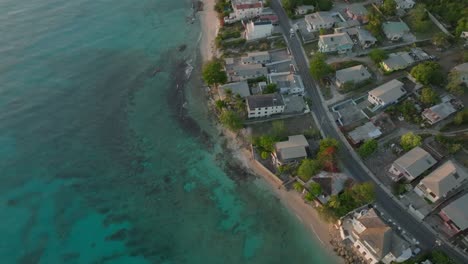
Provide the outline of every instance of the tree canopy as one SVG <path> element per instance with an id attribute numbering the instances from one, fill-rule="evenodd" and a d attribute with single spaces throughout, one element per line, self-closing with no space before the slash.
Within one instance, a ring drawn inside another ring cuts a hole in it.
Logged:
<path id="1" fill-rule="evenodd" d="M 465 83 L 463 82 L 462 81 L 459 72 L 455 71 L 453 71 L 449 73 L 448 78 L 448 82 L 445 89 L 454 94 L 459 95 L 459 96 L 464 94 L 466 87 Z"/>
<path id="2" fill-rule="evenodd" d="M 371 9 L 370 13 L 369 11 L 368 19 L 369 21 L 366 27 L 366 29 L 370 31 L 378 40 L 381 40 L 382 32 L 382 23 L 383 19 L 382 15 L 375 10 L 373 9 Z"/>
<path id="3" fill-rule="evenodd" d="M 361 157 L 366 158 L 373 154 L 377 149 L 378 147 L 378 142 L 374 139 L 368 139 L 370 140 L 366 140 L 360 147 L 359 146 L 358 153 Z"/>
<path id="4" fill-rule="evenodd" d="M 238 114 L 233 111 L 229 110 L 224 110 L 221 114 L 219 118 L 220 118 L 220 122 L 229 129 L 233 131 L 237 131 L 239 130 L 243 127 L 243 123 L 242 120 L 238 115 Z"/>
<path id="5" fill-rule="evenodd" d="M 321 185 L 315 182 L 311 182 L 309 188 L 310 193 L 314 196 L 319 196 L 322 192 L 322 190 Z"/>
<path id="6" fill-rule="evenodd" d="M 311 159 L 304 159 L 298 169 L 297 173 L 300 178 L 305 182 L 315 175 L 320 172 L 322 166 L 321 165 L 319 161 Z"/>
<path id="7" fill-rule="evenodd" d="M 455 116 L 453 121 L 455 125 L 461 125 L 467 123 L 468 123 L 468 110 L 466 109 L 461 110 L 463 111 L 458 112 Z"/>
<path id="8" fill-rule="evenodd" d="M 427 32 L 431 29 L 432 25 L 432 21 L 430 21 L 429 17 L 425 9 L 426 8 L 424 4 L 416 4 L 416 5 L 413 9 L 409 11 L 409 21 L 411 26 L 414 31 L 422 33 Z"/>
<path id="9" fill-rule="evenodd" d="M 271 83 L 267 85 L 266 86 L 263 90 L 262 93 L 265 94 L 269 94 L 276 93 L 278 91 L 277 86 L 275 83 Z"/>
<path id="10" fill-rule="evenodd" d="M 422 138 L 418 135 L 417 135 L 412 132 L 409 132 L 401 136 L 400 140 L 400 144 L 405 151 L 408 151 L 414 148 L 415 147 L 420 146 L 422 143 Z"/>
<path id="11" fill-rule="evenodd" d="M 317 52 L 313 57 L 310 62 L 310 72 L 312 76 L 316 79 L 320 81 L 326 76 L 332 73 L 333 72 L 333 68 L 329 65 L 326 62 L 326 57 L 323 53 Z"/>
<path id="12" fill-rule="evenodd" d="M 426 61 L 426 62 L 421 63 L 414 67 L 413 68 L 410 73 L 417 81 L 425 85 L 433 84 L 434 85 L 439 85 L 443 83 L 444 79 L 444 78 L 443 74 L 441 70 L 441 66 L 438 63 L 430 61 Z"/>
<path id="13" fill-rule="evenodd" d="M 432 88 L 428 87 L 424 87 L 421 91 L 421 95 L 420 100 L 423 104 L 427 106 L 431 106 L 438 103 L 440 100 L 439 96 L 437 94 Z"/>
<path id="14" fill-rule="evenodd" d="M 319 152 L 322 152 L 330 147 L 335 147 L 337 150 L 339 146 L 339 141 L 334 138 L 333 138 L 328 137 L 321 140 L 320 139 L 319 146 Z"/>
<path id="15" fill-rule="evenodd" d="M 386 51 L 379 49 L 374 49 L 369 52 L 369 56 L 373 62 L 377 64 L 388 58 L 388 55 Z"/>
<path id="16" fill-rule="evenodd" d="M 215 59 L 208 62 L 203 66 L 202 73 L 202 77 L 206 84 L 210 85 L 214 85 L 223 84 L 227 82 L 227 76 L 222 63 L 220 59 Z"/>
<path id="17" fill-rule="evenodd" d="M 441 32 L 439 32 L 433 35 L 432 40 L 433 45 L 434 45 L 441 48 L 446 47 L 450 44 L 449 43 L 448 37 L 445 33 Z"/>
<path id="18" fill-rule="evenodd" d="M 392 16 L 396 14 L 396 9 L 397 5 L 395 1 L 396 0 L 384 0 L 382 6 L 381 5 L 381 10 L 384 14 L 388 16 Z"/>

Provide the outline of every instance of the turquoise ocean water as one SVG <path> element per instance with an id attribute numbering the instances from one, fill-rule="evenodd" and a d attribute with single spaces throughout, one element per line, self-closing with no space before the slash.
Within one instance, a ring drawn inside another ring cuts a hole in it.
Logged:
<path id="1" fill-rule="evenodd" d="M 222 152 L 214 129 L 207 116 L 204 93 L 197 78 L 192 78 L 187 85 L 187 106 L 190 114 L 201 126 L 203 133 L 192 123 L 179 121 L 176 97 L 180 99 L 174 68 L 178 61 L 190 58 L 196 63 L 197 44 L 200 34 L 198 22 L 187 24 L 186 17 L 191 14 L 191 2 L 184 0 L 0 0 L 0 235 L 0 263 L 227 263 L 330 263 L 318 244 L 291 214 L 281 206 L 263 181 L 231 169 L 223 161 L 231 158 Z M 185 52 L 177 52 L 177 46 L 187 44 Z M 162 72 L 152 77 L 155 67 L 160 67 Z"/>

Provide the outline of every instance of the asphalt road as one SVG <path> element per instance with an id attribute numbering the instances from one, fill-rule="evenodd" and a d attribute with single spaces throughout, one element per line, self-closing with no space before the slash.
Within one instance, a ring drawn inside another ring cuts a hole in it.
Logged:
<path id="1" fill-rule="evenodd" d="M 338 134 L 327 115 L 327 109 L 323 106 L 316 83 L 312 78 L 308 71 L 308 65 L 299 40 L 296 36 L 290 37 L 288 33 L 291 27 L 289 20 L 284 10 L 279 3 L 279 0 L 275 0 L 271 2 L 271 8 L 275 11 L 279 18 L 279 25 L 288 37 L 289 47 L 299 69 L 299 73 L 303 81 L 306 91 L 312 102 L 311 109 L 321 121 L 319 125 L 326 136 L 337 139 L 343 147 L 344 145 Z M 380 187 L 378 182 L 375 182 L 376 198 L 377 206 L 382 208 L 394 220 L 405 230 L 413 235 L 420 243 L 420 248 L 428 250 L 436 246 L 435 242 L 437 238 L 429 229 L 424 226 L 394 200 Z M 338 155 L 340 160 L 352 176 L 357 180 L 362 182 L 369 181 L 373 181 L 373 179 L 360 165 L 347 148 L 341 147 Z M 468 261 L 465 257 L 444 243 L 440 248 L 460 263 L 467 263 Z"/>

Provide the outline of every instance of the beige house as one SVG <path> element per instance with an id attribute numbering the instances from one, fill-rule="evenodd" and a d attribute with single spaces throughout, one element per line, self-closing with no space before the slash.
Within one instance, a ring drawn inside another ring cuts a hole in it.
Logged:
<path id="1" fill-rule="evenodd" d="M 309 146 L 308 142 L 304 135 L 295 135 L 293 136 L 289 136 L 287 141 L 279 142 L 275 143 L 275 150 L 272 154 L 273 160 L 278 166 L 281 165 L 292 163 L 299 161 L 307 157 L 307 150 Z"/>
<path id="2" fill-rule="evenodd" d="M 393 229 L 382 220 L 373 208 L 352 213 L 351 216 L 345 217 L 341 223 L 340 234 L 343 240 L 348 239 L 363 258 L 369 263 L 373 264 L 381 262 L 386 264 L 402 262 L 410 258 L 412 254 L 409 243 L 392 230 Z"/>
<path id="3" fill-rule="evenodd" d="M 454 190 L 461 186 L 468 178 L 468 174 L 461 168 L 457 166 L 451 161 L 447 161 L 442 165 L 440 166 L 427 176 L 415 187 L 414 191 L 419 195 L 428 199 L 433 202 L 437 201 L 441 198 L 445 197 L 449 192 Z"/>
<path id="4" fill-rule="evenodd" d="M 402 70 L 412 65 L 415 61 L 411 55 L 407 52 L 396 52 L 398 53 L 393 53 L 389 54 L 388 58 L 380 62 L 380 66 L 387 72 L 391 72 L 399 70 Z"/>
<path id="5" fill-rule="evenodd" d="M 403 88 L 404 84 L 398 80 L 394 79 L 368 92 L 368 101 L 373 104 L 378 108 L 387 106 L 394 103 L 398 102 L 398 100 L 406 94 L 406 90 Z"/>
<path id="6" fill-rule="evenodd" d="M 341 53 L 345 53 L 351 51 L 354 45 L 354 44 L 349 35 L 345 32 L 341 33 L 338 33 L 326 35 L 322 35 L 319 37 L 318 46 L 320 52 L 325 53 L 337 52 L 341 54 Z"/>
<path id="7" fill-rule="evenodd" d="M 392 180 L 397 181 L 404 177 L 406 180 L 411 181 L 418 177 L 430 168 L 435 165 L 437 161 L 426 151 L 420 147 L 416 147 L 411 150 L 393 162 L 393 163 L 389 171 L 392 175 Z"/>

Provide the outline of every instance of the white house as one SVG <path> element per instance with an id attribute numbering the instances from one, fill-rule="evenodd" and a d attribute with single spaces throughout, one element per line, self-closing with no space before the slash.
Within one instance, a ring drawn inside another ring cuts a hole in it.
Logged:
<path id="1" fill-rule="evenodd" d="M 241 57 L 241 62 L 244 64 L 266 64 L 271 62 L 271 57 L 268 51 L 263 51 L 259 52 L 251 52 L 247 53 L 247 56 L 245 56 Z"/>
<path id="2" fill-rule="evenodd" d="M 335 72 L 336 83 L 338 87 L 342 87 L 345 83 L 350 82 L 354 84 L 358 84 L 363 82 L 371 78 L 371 75 L 367 69 L 367 68 L 362 65 L 358 65 L 339 70 Z"/>
<path id="3" fill-rule="evenodd" d="M 396 8 L 399 9 L 410 9 L 414 7 L 415 3 L 413 0 L 395 0 L 396 4 Z"/>
<path id="4" fill-rule="evenodd" d="M 340 234 L 343 240 L 349 240 L 359 253 L 361 257 L 365 259 L 367 263 L 374 264 L 381 262 L 388 264 L 395 262 L 397 263 L 402 262 L 408 259 L 412 256 L 412 252 L 410 248 L 410 244 L 400 236 L 388 225 L 383 221 L 373 208 L 369 209 L 364 209 L 353 212 L 341 221 Z"/>
<path id="5" fill-rule="evenodd" d="M 248 114 L 248 118 L 268 117 L 275 114 L 279 114 L 284 112 L 285 104 L 281 95 L 277 93 L 271 94 L 265 94 L 248 96 L 246 99 L 247 110 Z"/>
<path id="6" fill-rule="evenodd" d="M 404 69 L 412 65 L 415 61 L 413 57 L 407 52 L 396 52 L 398 53 L 393 53 L 389 54 L 387 59 L 383 60 L 380 64 L 385 71 L 390 72 Z"/>
<path id="7" fill-rule="evenodd" d="M 464 85 L 468 85 L 468 62 L 466 63 L 464 63 L 456 66 L 451 70 L 457 72 L 460 76 L 460 81 L 464 83 L 466 84 Z"/>
<path id="8" fill-rule="evenodd" d="M 277 142 L 275 145 L 275 150 L 272 154 L 273 160 L 278 166 L 281 165 L 293 163 L 301 160 L 307 157 L 307 150 L 309 146 L 307 139 L 302 135 L 295 135 L 293 136 L 288 136 L 288 141 Z"/>
<path id="9" fill-rule="evenodd" d="M 342 32 L 344 33 L 338 33 L 326 35 L 320 35 L 318 43 L 319 51 L 323 53 L 328 53 L 332 52 L 345 53 L 351 51 L 353 47 L 354 43 L 346 32 Z"/>
<path id="10" fill-rule="evenodd" d="M 393 163 L 389 171 L 392 175 L 392 180 L 397 181 L 404 177 L 409 181 L 412 181 L 430 168 L 436 164 L 436 160 L 425 150 L 419 147 L 416 147 L 411 150 L 393 162 Z"/>
<path id="11" fill-rule="evenodd" d="M 382 131 L 371 122 L 368 122 L 363 125 L 356 128 L 348 133 L 349 138 L 351 139 L 352 143 L 357 144 L 358 144 L 367 140 L 377 138 L 382 135 Z"/>
<path id="12" fill-rule="evenodd" d="M 296 15 L 305 15 L 309 13 L 314 11 L 315 7 L 312 5 L 301 5 L 296 7 L 295 12 Z"/>
<path id="13" fill-rule="evenodd" d="M 273 25 L 271 21 L 249 21 L 245 26 L 245 37 L 247 41 L 255 40 L 268 37 L 272 35 L 273 29 Z"/>
<path id="14" fill-rule="evenodd" d="M 456 164 L 449 160 L 440 166 L 423 179 L 421 181 L 415 188 L 414 191 L 419 195 L 428 199 L 433 202 L 437 201 L 441 198 L 445 197 L 449 192 L 454 190 L 461 186 L 468 178 L 468 174 L 460 167 L 456 165 Z"/>
<path id="15" fill-rule="evenodd" d="M 304 94 L 304 85 L 300 76 L 290 72 L 282 72 L 278 73 L 272 73 L 268 74 L 268 77 L 269 83 L 273 83 L 277 85 L 277 89 L 279 90 L 281 94 Z"/>
<path id="16" fill-rule="evenodd" d="M 384 22 L 382 26 L 383 31 L 388 40 L 395 41 L 400 40 L 404 35 L 410 32 L 410 30 L 406 23 L 405 23 L 401 21 L 397 22 Z"/>
<path id="17" fill-rule="evenodd" d="M 357 31 L 357 35 L 359 42 L 360 46 L 364 49 L 366 49 L 374 45 L 377 41 L 377 39 L 367 30 L 362 28 L 358 28 Z"/>
<path id="18" fill-rule="evenodd" d="M 443 102 L 426 109 L 422 112 L 422 116 L 428 123 L 432 125 L 446 118 L 457 111 L 454 107 L 450 101 L 446 102 Z"/>
<path id="19" fill-rule="evenodd" d="M 329 29 L 333 27 L 336 21 L 334 17 L 332 12 L 317 12 L 315 13 L 306 15 L 305 18 L 307 29 L 310 32 L 318 31 L 323 28 L 324 29 Z"/>
<path id="20" fill-rule="evenodd" d="M 231 0 L 231 6 L 233 10 L 228 16 L 224 17 L 224 22 L 230 24 L 228 23 L 233 23 L 239 21 L 253 18 L 257 17 L 261 15 L 263 10 L 263 2 L 258 0 Z"/>
<path id="21" fill-rule="evenodd" d="M 398 100 L 406 94 L 406 90 L 403 88 L 404 84 L 398 80 L 394 79 L 368 92 L 368 101 L 373 104 L 379 107 L 379 108 L 384 107 L 397 102 Z"/>

